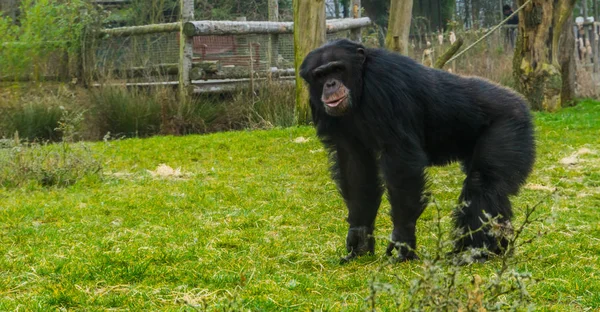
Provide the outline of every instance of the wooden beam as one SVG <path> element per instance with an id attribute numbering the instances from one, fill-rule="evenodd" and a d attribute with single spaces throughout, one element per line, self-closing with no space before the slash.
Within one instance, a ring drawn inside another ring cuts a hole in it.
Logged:
<path id="1" fill-rule="evenodd" d="M 175 63 L 171 64 L 158 64 L 153 66 L 143 67 L 133 67 L 122 69 L 114 69 L 113 73 L 118 76 L 123 76 L 129 78 L 133 78 L 149 76 L 174 75 L 178 75 L 179 71 L 179 64 Z M 200 61 L 202 62 L 192 64 L 192 69 L 197 69 L 197 72 L 201 72 L 209 74 L 216 74 L 221 68 L 219 61 Z"/>
<path id="2" fill-rule="evenodd" d="M 333 22 L 328 22 L 326 28 L 327 26 L 327 33 L 333 33 L 346 30 L 351 30 L 355 29 L 360 32 L 360 28 L 365 27 L 371 25 L 371 20 L 367 17 L 361 17 L 363 18 L 350 19 L 352 18 L 346 19 L 340 19 Z"/>
<path id="3" fill-rule="evenodd" d="M 215 35 L 228 35 L 251 34 L 289 34 L 293 32 L 292 23 L 290 22 L 274 22 L 252 21 L 247 21 L 243 22 L 239 21 L 192 21 L 184 24 L 183 28 L 183 32 L 188 36 Z"/>
<path id="4" fill-rule="evenodd" d="M 188 36 L 213 35 L 257 34 L 289 34 L 293 33 L 293 22 L 274 22 L 252 21 L 192 21 L 184 23 L 183 32 Z M 167 23 L 127 27 L 121 27 L 109 29 L 103 29 L 98 32 L 99 35 L 122 36 L 129 36 L 150 34 L 154 33 L 175 32 L 180 31 L 180 23 L 176 22 L 174 23 Z M 327 21 L 327 31 L 328 33 L 364 27 L 371 25 L 371 20 L 367 17 L 360 17 L 356 19 L 349 18 L 343 19 L 333 19 Z"/>
<path id="5" fill-rule="evenodd" d="M 176 22 L 174 23 L 168 23 L 147 25 L 141 26 L 123 27 L 108 29 L 103 29 L 99 31 L 99 35 L 121 36 L 125 36 L 140 35 L 156 33 L 171 32 L 176 32 L 180 30 L 180 23 Z"/>
<path id="6" fill-rule="evenodd" d="M 253 34 L 289 34 L 293 33 L 293 22 L 274 22 L 252 21 L 243 22 L 235 21 L 192 21 L 185 23 L 183 27 L 185 35 L 190 36 L 215 35 L 230 35 Z M 371 20 L 367 17 L 353 19 L 339 19 L 327 21 L 326 32 L 330 33 L 363 27 L 371 25 Z"/>

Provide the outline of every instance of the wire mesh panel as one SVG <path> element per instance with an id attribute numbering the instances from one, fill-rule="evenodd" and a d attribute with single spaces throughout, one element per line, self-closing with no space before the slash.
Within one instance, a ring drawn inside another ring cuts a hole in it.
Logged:
<path id="1" fill-rule="evenodd" d="M 249 70 L 251 68 L 255 71 L 266 71 L 268 64 L 268 49 L 269 39 L 267 35 L 255 35 L 243 36 L 226 35 L 222 36 L 196 36 L 193 41 L 194 61 L 217 61 L 221 67 L 230 68 L 245 68 Z"/>
<path id="2" fill-rule="evenodd" d="M 149 72 L 161 66 L 165 67 L 174 66 L 179 63 L 179 46 L 178 33 L 174 32 L 149 34 L 130 36 L 115 36 L 96 40 L 92 46 L 92 70 L 95 77 L 125 77 L 134 78 L 138 76 L 146 76 L 143 74 L 144 68 Z"/>

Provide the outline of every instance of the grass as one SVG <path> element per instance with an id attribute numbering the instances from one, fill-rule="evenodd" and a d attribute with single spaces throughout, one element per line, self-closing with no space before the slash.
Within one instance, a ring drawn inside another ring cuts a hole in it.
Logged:
<path id="1" fill-rule="evenodd" d="M 321 310 L 368 310 L 372 280 L 393 290 L 376 294 L 376 306 L 382 310 L 394 310 L 396 302 L 404 304 L 411 281 L 421 274 L 422 261 L 389 265 L 383 254 L 392 227 L 387 214 L 390 203 L 383 201 L 376 226 L 378 238 L 375 256 L 361 258 L 347 265 L 339 265 L 338 258 L 345 255 L 346 211 L 327 170 L 326 156 L 312 129 L 307 126 L 177 137 L 167 136 L 87 144 L 105 160 L 103 178 L 82 179 L 67 187 L 45 187 L 35 184 L 14 188 L 0 188 L 0 310 L 203 310 Z M 540 236 L 534 243 L 518 248 L 516 269 L 541 280 L 527 289 L 539 311 L 583 311 L 600 309 L 600 140 L 600 102 L 588 101 L 553 114 L 536 113 L 538 156 L 535 170 L 521 194 L 513 199 L 518 222 L 523 219 L 523 211 L 546 197 L 555 186 L 559 189 L 556 197 L 542 201 L 537 214 L 546 221 L 530 225 L 526 237 Z M 442 210 L 441 224 L 447 230 L 451 224 L 450 213 L 458 197 L 463 177 L 457 165 L 431 169 L 432 192 Z M 417 224 L 419 252 L 428 253 L 435 249 L 436 210 L 429 207 Z M 465 267 L 465 276 L 476 274 L 489 281 L 499 265 L 497 261 Z M 161 163 L 180 170 L 156 170 Z"/>

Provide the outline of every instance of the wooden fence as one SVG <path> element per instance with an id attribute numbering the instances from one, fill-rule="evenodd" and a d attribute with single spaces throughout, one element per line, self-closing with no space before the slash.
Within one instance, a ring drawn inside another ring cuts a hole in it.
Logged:
<path id="1" fill-rule="evenodd" d="M 187 21 L 180 23 L 174 23 L 105 29 L 99 32 L 94 40 L 100 41 L 121 38 L 129 38 L 160 34 L 168 36 L 167 45 L 176 42 L 179 51 L 178 62 L 146 64 L 142 66 L 132 66 L 110 70 L 115 76 L 125 80 L 126 85 L 135 86 L 143 86 L 155 84 L 170 85 L 178 85 L 194 92 L 216 92 L 234 88 L 240 84 L 248 84 L 274 77 L 284 80 L 289 80 L 294 78 L 293 57 L 282 57 L 280 49 L 281 44 L 280 36 L 285 36 L 292 45 L 293 22 L 243 21 Z M 334 19 L 326 21 L 327 33 L 336 36 L 347 37 L 343 33 L 371 25 L 370 18 L 358 18 Z M 177 75 L 178 81 L 143 81 L 139 79 L 132 82 L 130 78 L 167 75 Z M 92 59 L 86 68 L 103 69 Z M 98 79 L 103 75 L 93 71 L 87 75 Z M 102 53 L 102 49 L 94 48 L 93 56 Z M 91 84 L 95 86 L 103 85 L 103 81 L 96 81 Z"/>

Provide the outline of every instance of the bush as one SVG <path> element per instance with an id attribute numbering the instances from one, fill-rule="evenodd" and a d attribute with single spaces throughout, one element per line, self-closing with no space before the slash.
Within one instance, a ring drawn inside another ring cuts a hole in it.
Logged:
<path id="1" fill-rule="evenodd" d="M 73 113 L 63 110 L 62 115 L 58 123 L 57 131 L 61 133 L 63 140 L 59 144 L 33 143 L 23 142 L 19 137 L 18 131 L 16 132 L 13 139 L 0 139 L 0 187 L 18 187 L 32 183 L 45 187 L 54 186 L 68 186 L 88 176 L 101 177 L 101 162 L 84 143 L 73 143 L 84 117 L 79 113 Z"/>
<path id="2" fill-rule="evenodd" d="M 154 97 L 140 89 L 128 89 L 124 87 L 103 87 L 103 88 L 91 91 L 91 106 L 93 117 L 101 133 L 111 132 L 115 135 L 130 137 L 144 137 L 156 134 L 160 131 L 161 121 L 161 104 L 156 96 Z"/>
<path id="3" fill-rule="evenodd" d="M 0 137 L 11 137 L 18 131 L 20 139 L 31 141 L 59 141 L 61 138 L 61 133 L 56 130 L 59 125 L 60 118 L 65 109 L 69 110 L 76 107 L 84 108 L 80 96 L 75 94 L 64 87 L 52 88 L 39 88 L 33 85 L 25 85 L 20 88 L 7 89 L 0 94 L 3 100 L 0 106 Z"/>

